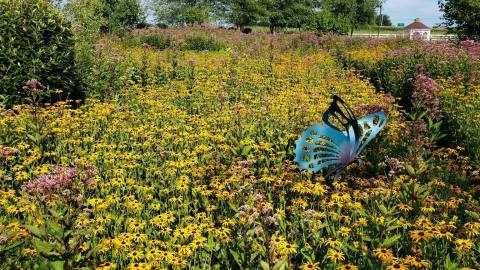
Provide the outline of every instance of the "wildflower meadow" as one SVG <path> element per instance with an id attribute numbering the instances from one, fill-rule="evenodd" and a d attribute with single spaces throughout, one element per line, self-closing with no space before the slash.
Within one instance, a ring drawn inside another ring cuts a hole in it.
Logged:
<path id="1" fill-rule="evenodd" d="M 302 32 L 290 34 L 244 33 L 210 27 L 135 30 L 123 36 L 105 35 L 92 46 L 83 97 L 71 98 L 62 88 L 52 89 L 35 77 L 27 80 L 15 100 L 6 96 L 0 111 L 0 269 L 219 269 L 308 270 L 331 269 L 480 269 L 480 147 L 480 44 L 476 42 L 439 42 L 357 39 Z M 323 172 L 313 173 L 300 169 L 294 161 L 295 142 L 304 130 L 320 121 L 334 94 L 346 101 L 358 117 L 381 111 L 389 117 L 386 126 L 361 154 L 362 163 L 349 165 L 335 182 L 325 178 Z"/>

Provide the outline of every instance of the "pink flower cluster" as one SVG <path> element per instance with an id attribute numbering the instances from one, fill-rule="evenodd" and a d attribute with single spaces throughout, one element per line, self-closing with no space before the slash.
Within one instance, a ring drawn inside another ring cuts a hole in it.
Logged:
<path id="1" fill-rule="evenodd" d="M 18 154 L 21 152 L 19 149 L 10 147 L 2 147 L 4 148 L 0 148 L 0 157 L 5 157 L 13 155 Z"/>
<path id="2" fill-rule="evenodd" d="M 57 192 L 64 187 L 68 186 L 76 177 L 78 172 L 76 168 L 66 167 L 55 165 L 53 168 L 53 172 L 46 174 L 42 174 L 36 179 L 27 183 L 22 188 L 32 195 L 44 195 Z"/>
<path id="3" fill-rule="evenodd" d="M 412 98 L 420 103 L 419 106 L 422 110 L 427 112 L 427 116 L 431 119 L 437 119 L 441 117 L 440 101 L 436 95 L 438 91 L 438 87 L 434 80 L 426 75 L 419 74 L 414 82 L 414 92 L 413 90 Z"/>
<path id="4" fill-rule="evenodd" d="M 26 92 L 27 91 L 32 94 L 37 95 L 44 92 L 46 88 L 46 87 L 41 84 L 38 80 L 34 79 L 29 79 L 26 84 L 23 88 Z"/>

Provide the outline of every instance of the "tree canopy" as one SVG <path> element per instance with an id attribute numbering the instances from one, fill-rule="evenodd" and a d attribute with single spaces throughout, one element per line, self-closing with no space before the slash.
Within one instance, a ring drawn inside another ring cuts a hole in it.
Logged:
<path id="1" fill-rule="evenodd" d="M 380 16 L 376 16 L 375 23 L 377 26 L 392 26 L 392 23 L 390 18 L 389 15 L 383 14 Z"/>
<path id="2" fill-rule="evenodd" d="M 439 5 L 441 9 L 444 13 L 445 24 L 450 31 L 455 32 L 461 37 L 465 38 L 469 38 L 479 40 L 480 38 L 480 0 L 440 0 Z"/>
<path id="3" fill-rule="evenodd" d="M 353 33 L 354 29 L 367 25 L 374 25 L 377 17 L 376 10 L 381 0 L 99 0 L 102 5 L 102 16 L 104 20 L 102 31 L 107 32 L 113 32 L 117 29 L 122 29 L 142 25 L 146 18 L 141 2 L 152 11 L 158 23 L 169 25 L 190 25 L 208 22 L 212 23 L 221 22 L 229 23 L 240 29 L 250 25 L 267 25 L 272 33 L 286 27 L 313 30 L 319 32 L 333 32 L 343 34 Z M 64 0 L 68 2 L 75 2 L 80 0 Z M 62 0 L 49 0 L 53 2 Z"/>

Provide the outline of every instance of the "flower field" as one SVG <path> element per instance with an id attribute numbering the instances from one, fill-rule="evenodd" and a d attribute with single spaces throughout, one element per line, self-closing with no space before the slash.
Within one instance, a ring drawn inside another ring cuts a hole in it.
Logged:
<path id="1" fill-rule="evenodd" d="M 379 89 L 357 65 L 346 66 L 347 58 L 374 69 L 390 50 L 403 46 L 399 41 L 383 44 L 372 59 L 365 49 L 344 46 L 335 53 L 332 45 L 353 42 L 334 37 L 320 38 L 308 33 L 274 37 L 261 33 L 249 36 L 228 31 L 188 29 L 175 32 L 138 33 L 122 40 L 108 36 L 97 45 L 98 78 L 113 78 L 106 93 L 91 92 L 84 101 L 63 101 L 45 105 L 44 88 L 35 80 L 24 88 L 29 97 L 26 103 L 2 110 L 0 125 L 0 267 L 4 269 L 313 269 L 480 269 L 480 215 L 478 162 L 466 144 L 444 141 L 449 136 L 472 136 L 478 131 L 469 126 L 471 116 L 477 121 L 479 114 L 457 114 L 458 102 L 478 113 L 478 80 L 457 81 L 445 75 L 433 82 L 426 78 L 412 76 L 414 82 L 409 105 L 399 102 L 400 95 L 389 89 Z M 375 111 L 388 113 L 388 124 L 365 149 L 361 165 L 352 165 L 332 184 L 321 175 L 299 170 L 294 160 L 295 141 L 303 130 L 320 121 L 334 94 L 342 97 L 359 117 Z M 160 49 L 141 38 L 160 34 L 171 39 Z M 457 134 L 442 128 L 445 119 L 465 128 Z M 202 41 L 206 49 L 196 50 L 198 43 L 192 36 L 207 36 Z M 463 56 L 472 60 L 469 72 L 479 67 L 473 54 Z M 459 84 L 477 90 L 464 92 Z M 430 90 L 433 84 L 440 90 Z"/>

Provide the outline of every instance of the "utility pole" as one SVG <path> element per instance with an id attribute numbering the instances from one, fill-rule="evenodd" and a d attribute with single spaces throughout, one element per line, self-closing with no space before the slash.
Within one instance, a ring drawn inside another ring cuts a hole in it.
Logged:
<path id="1" fill-rule="evenodd" d="M 380 1 L 380 7 L 379 5 L 380 10 L 379 14 L 380 18 L 380 24 L 378 26 L 378 30 L 377 35 L 379 38 L 380 34 L 380 29 L 382 25 L 383 27 L 383 17 L 382 13 L 383 1 Z"/>

